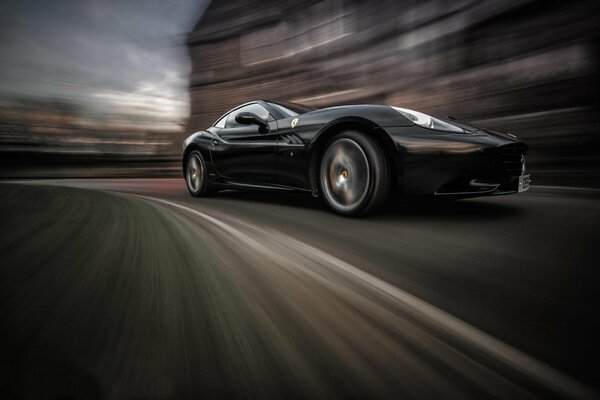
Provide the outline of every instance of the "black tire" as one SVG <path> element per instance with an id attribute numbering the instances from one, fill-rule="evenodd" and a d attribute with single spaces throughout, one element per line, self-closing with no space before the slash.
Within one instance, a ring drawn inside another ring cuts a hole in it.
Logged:
<path id="1" fill-rule="evenodd" d="M 213 193 L 207 179 L 207 171 L 206 164 L 202 155 L 198 150 L 193 150 L 188 155 L 185 162 L 184 175 L 187 187 L 190 193 L 195 197 L 201 197 Z"/>
<path id="2" fill-rule="evenodd" d="M 390 171 L 383 151 L 376 141 L 365 134 L 357 131 L 345 131 L 333 137 L 325 147 L 320 161 L 319 176 L 320 189 L 323 197 L 333 211 L 343 215 L 353 216 L 366 215 L 376 211 L 386 202 L 390 189 Z"/>

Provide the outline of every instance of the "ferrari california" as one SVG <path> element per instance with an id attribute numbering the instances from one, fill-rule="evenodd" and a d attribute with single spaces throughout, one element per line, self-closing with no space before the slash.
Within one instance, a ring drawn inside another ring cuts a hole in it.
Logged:
<path id="1" fill-rule="evenodd" d="M 188 189 L 193 196 L 203 196 L 227 189 L 298 191 L 322 197 L 333 211 L 345 215 L 364 215 L 375 211 L 385 203 L 391 191 L 397 191 L 402 197 L 424 195 L 454 198 L 509 194 L 529 189 L 529 175 L 526 168 L 527 145 L 511 134 L 504 134 L 459 121 L 451 117 L 436 117 L 401 107 L 378 105 L 346 105 L 319 109 L 287 102 L 257 100 L 240 105 L 225 113 L 208 129 L 191 134 L 183 143 L 183 170 Z"/>

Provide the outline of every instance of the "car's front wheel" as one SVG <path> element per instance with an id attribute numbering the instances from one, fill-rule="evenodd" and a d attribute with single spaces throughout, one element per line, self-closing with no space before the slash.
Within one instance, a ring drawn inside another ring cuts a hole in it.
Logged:
<path id="1" fill-rule="evenodd" d="M 373 139 L 362 133 L 353 131 L 347 131 L 335 136 L 326 146 L 321 160 L 320 173 L 320 185 L 323 196 L 331 208 L 338 213 L 345 215 L 364 215 L 374 211 L 384 204 L 389 192 L 390 182 L 390 173 L 383 151 Z"/>
<path id="2" fill-rule="evenodd" d="M 201 154 L 198 150 L 193 150 L 187 157 L 185 165 L 185 178 L 188 189 L 193 196 L 198 197 L 208 194 L 211 190 L 207 181 L 207 174 L 205 162 Z"/>

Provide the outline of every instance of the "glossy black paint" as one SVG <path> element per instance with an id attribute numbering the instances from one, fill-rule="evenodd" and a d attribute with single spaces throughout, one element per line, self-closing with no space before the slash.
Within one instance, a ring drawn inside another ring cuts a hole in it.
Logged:
<path id="1" fill-rule="evenodd" d="M 247 182 L 266 183 L 276 183 L 278 178 L 272 173 L 276 170 L 277 136 L 277 122 L 272 120 L 269 124 L 269 129 L 263 128 L 256 125 L 248 125 L 232 128 L 224 128 L 216 130 L 210 145 L 210 159 L 216 173 L 223 178 Z"/>
<path id="2" fill-rule="evenodd" d="M 465 129 L 467 133 L 455 133 L 432 130 L 418 126 L 388 106 L 376 105 L 352 105 L 332 107 L 311 111 L 295 116 L 286 116 L 267 101 L 255 101 L 269 111 L 269 126 L 247 125 L 234 128 L 218 128 L 214 126 L 187 137 L 183 145 L 184 158 L 192 149 L 199 148 L 207 162 L 210 183 L 221 188 L 236 187 L 309 191 L 318 195 L 316 173 L 322 149 L 336 133 L 346 130 L 358 130 L 373 137 L 384 150 L 394 181 L 394 187 L 407 195 L 433 195 L 455 197 L 469 197 L 493 194 L 517 193 L 518 177 L 524 171 L 515 169 L 517 161 L 523 163 L 527 148 L 524 143 L 508 135 L 484 129 L 449 118 L 442 119 Z M 494 190 L 484 186 L 472 186 L 472 182 L 499 184 Z"/>

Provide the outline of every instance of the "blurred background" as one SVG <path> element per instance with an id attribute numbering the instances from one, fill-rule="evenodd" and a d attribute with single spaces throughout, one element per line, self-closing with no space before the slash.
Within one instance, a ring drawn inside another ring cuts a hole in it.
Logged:
<path id="1" fill-rule="evenodd" d="M 0 0 L 0 218 L 3 233 L 0 237 L 0 399 L 55 398 L 462 398 L 599 398 L 600 337 L 598 243 L 600 222 L 599 47 L 599 1 L 471 0 L 213 0 Z M 391 201 L 379 215 L 361 219 L 341 218 L 307 195 L 226 192 L 200 200 L 189 195 L 181 175 L 181 143 L 188 134 L 206 128 L 231 107 L 256 98 L 293 101 L 321 107 L 343 103 L 393 104 L 433 114 L 446 115 L 519 136 L 531 146 L 527 163 L 535 186 L 527 193 L 452 202 L 409 202 L 402 207 Z M 4 178 L 109 178 L 13 182 Z"/>
<path id="2" fill-rule="evenodd" d="M 4 0 L 0 15 L 0 147 L 1 177 L 164 176 L 179 176 L 180 143 L 186 135 L 211 125 L 226 110 L 244 101 L 259 98 L 294 101 L 322 107 L 342 103 L 376 103 L 397 105 L 435 114 L 452 116 L 519 136 L 530 145 L 529 167 L 534 184 L 600 187 L 600 138 L 598 134 L 599 8 L 596 1 L 472 0 L 441 1 L 269 0 L 258 1 L 238 0 L 127 1 L 63 0 L 44 2 Z"/>

